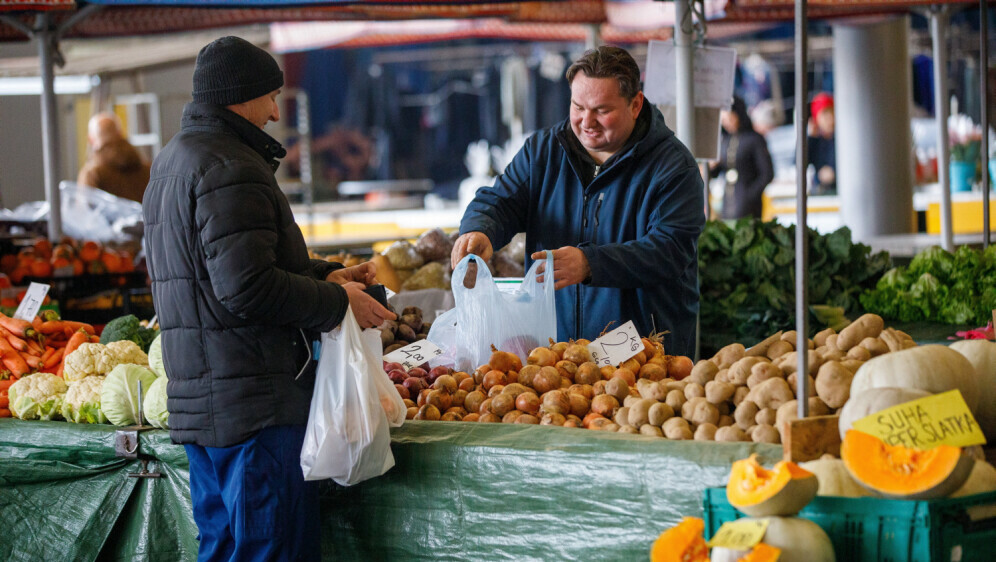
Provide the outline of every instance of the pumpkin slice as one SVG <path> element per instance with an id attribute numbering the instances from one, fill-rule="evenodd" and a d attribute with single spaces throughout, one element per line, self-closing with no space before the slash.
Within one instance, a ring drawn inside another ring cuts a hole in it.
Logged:
<path id="1" fill-rule="evenodd" d="M 847 432 L 841 446 L 841 457 L 847 469 L 860 484 L 881 496 L 899 499 L 928 499 L 945 497 L 959 488 L 966 481 L 972 470 L 975 459 L 958 447 L 943 445 L 927 450 L 914 449 L 899 445 L 891 446 L 874 436 L 852 429 Z"/>
<path id="2" fill-rule="evenodd" d="M 755 454 L 747 458 L 736 462 L 733 465 L 727 488 L 727 498 L 731 505 L 743 512 L 754 517 L 794 515 L 815 497 L 819 484 L 814 474 L 791 462 L 783 461 L 777 463 L 772 470 L 767 470 L 758 463 Z"/>
<path id="3" fill-rule="evenodd" d="M 681 523 L 663 532 L 653 543 L 650 555 L 651 562 L 709 562 L 708 548 L 704 536 L 704 520 L 696 517 L 684 517 Z"/>

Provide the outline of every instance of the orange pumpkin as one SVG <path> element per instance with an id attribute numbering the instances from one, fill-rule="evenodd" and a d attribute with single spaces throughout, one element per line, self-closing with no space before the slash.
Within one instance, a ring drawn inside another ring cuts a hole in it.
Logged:
<path id="1" fill-rule="evenodd" d="M 663 532 L 653 543 L 650 555 L 651 562 L 709 562 L 708 548 L 703 536 L 704 530 L 704 520 L 696 517 L 684 517 L 681 523 Z"/>
<path id="2" fill-rule="evenodd" d="M 733 506 L 747 514 L 756 517 L 795 515 L 815 497 L 819 485 L 815 475 L 792 462 L 784 461 L 778 462 L 771 471 L 759 465 L 755 454 L 748 458 L 736 461 L 733 465 L 727 488 L 727 499 Z"/>

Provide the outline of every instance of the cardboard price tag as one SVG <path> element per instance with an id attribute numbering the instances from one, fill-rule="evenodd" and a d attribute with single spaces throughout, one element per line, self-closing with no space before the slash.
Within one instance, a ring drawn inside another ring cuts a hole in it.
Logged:
<path id="1" fill-rule="evenodd" d="M 598 338 L 587 346 L 592 356 L 592 360 L 600 367 L 618 365 L 633 357 L 643 349 L 643 343 L 632 321 L 628 321 L 618 328 Z"/>
<path id="2" fill-rule="evenodd" d="M 915 400 L 891 407 L 855 421 L 853 425 L 854 429 L 877 437 L 889 445 L 897 445 L 924 450 L 943 445 L 962 447 L 985 444 L 986 440 L 979 426 L 964 400 L 959 390 L 951 390 L 943 393 Z"/>
<path id="3" fill-rule="evenodd" d="M 420 365 L 432 358 L 444 354 L 441 349 L 427 340 L 420 340 L 402 348 L 396 350 L 384 356 L 385 361 L 399 363 L 404 366 L 406 370 L 411 369 Z"/>
<path id="4" fill-rule="evenodd" d="M 710 548 L 721 547 L 736 550 L 750 550 L 759 543 L 763 538 L 769 523 L 768 519 L 752 520 L 741 519 L 724 523 L 707 543 Z"/>
<path id="5" fill-rule="evenodd" d="M 19 305 L 13 317 L 31 322 L 37 314 L 50 288 L 50 285 L 31 282 L 23 299 Z"/>

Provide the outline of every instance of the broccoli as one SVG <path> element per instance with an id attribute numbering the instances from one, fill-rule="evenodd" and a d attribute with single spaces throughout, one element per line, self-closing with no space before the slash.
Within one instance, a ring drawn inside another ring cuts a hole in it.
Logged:
<path id="1" fill-rule="evenodd" d="M 149 329 L 141 326 L 138 318 L 133 315 L 127 315 L 111 320 L 105 327 L 101 335 L 100 343 L 105 344 L 125 340 L 134 342 L 145 352 L 147 352 L 152 342 L 159 333 L 159 329 Z"/>

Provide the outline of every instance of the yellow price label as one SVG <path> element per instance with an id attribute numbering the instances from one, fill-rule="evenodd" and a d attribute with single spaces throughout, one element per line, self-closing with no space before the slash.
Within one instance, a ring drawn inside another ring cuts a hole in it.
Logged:
<path id="1" fill-rule="evenodd" d="M 721 547 L 736 550 L 750 550 L 759 543 L 763 538 L 769 523 L 768 519 L 752 520 L 740 519 L 735 521 L 724 523 L 707 543 L 710 548 Z"/>
<path id="2" fill-rule="evenodd" d="M 854 429 L 875 436 L 888 445 L 897 445 L 924 450 L 943 445 L 963 447 L 985 444 L 986 440 L 978 424 L 964 400 L 959 390 L 952 390 L 943 393 L 907 402 L 878 412 L 855 421 L 853 425 Z"/>

